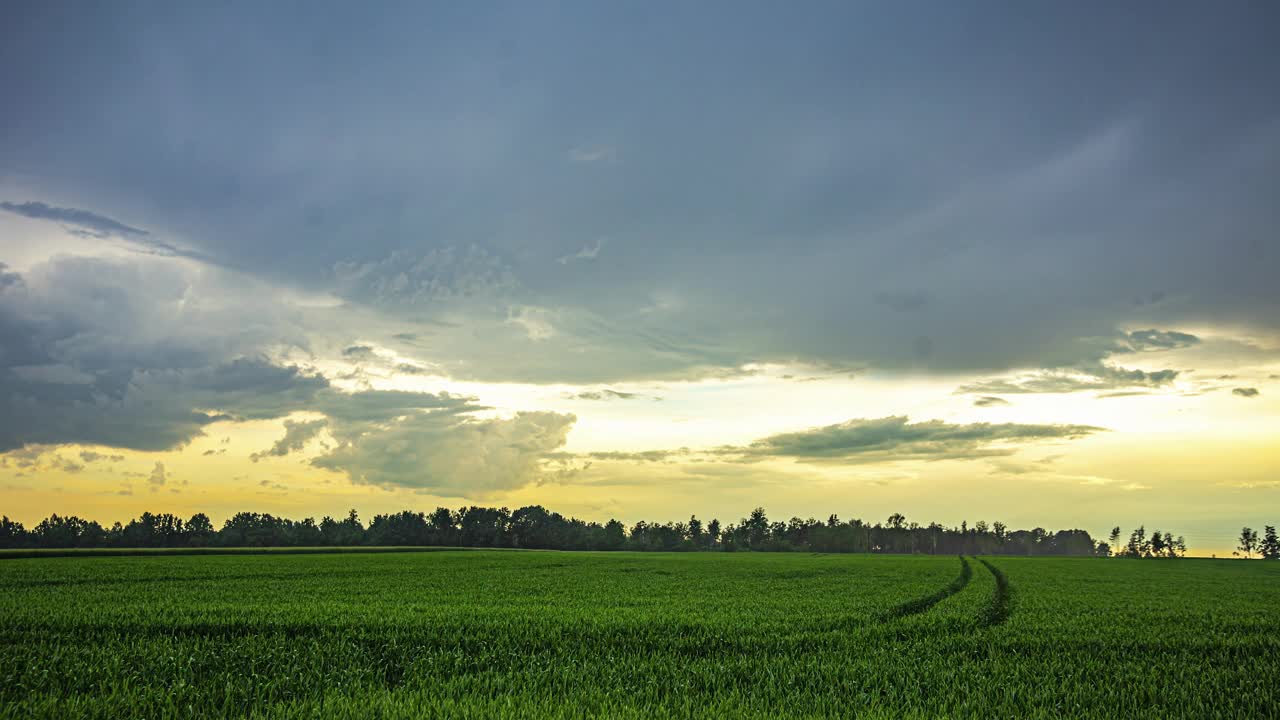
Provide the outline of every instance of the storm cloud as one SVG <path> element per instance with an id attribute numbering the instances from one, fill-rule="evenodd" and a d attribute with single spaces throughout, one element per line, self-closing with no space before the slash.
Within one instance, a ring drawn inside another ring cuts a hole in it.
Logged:
<path id="1" fill-rule="evenodd" d="M 234 278 L 222 277 L 199 303 L 190 300 L 193 289 L 210 279 L 150 260 L 143 263 L 66 257 L 15 276 L 0 289 L 0 324 L 9 339 L 0 355 L 0 452 L 59 445 L 76 444 L 154 451 L 181 449 L 215 423 L 284 418 L 285 435 L 268 449 L 251 455 L 255 461 L 295 453 L 324 429 L 339 443 L 315 465 L 341 470 L 364 483 L 425 485 L 447 474 L 472 469 L 465 445 L 489 458 L 475 466 L 476 479 L 488 488 L 513 487 L 535 480 L 543 453 L 560 447 L 573 418 L 532 413 L 509 420 L 478 420 L 469 415 L 487 409 L 473 398 L 445 393 L 336 388 L 321 372 L 269 356 L 297 336 L 296 348 L 307 348 L 319 335 L 305 333 L 306 322 L 282 302 L 267 311 L 247 308 L 264 297 L 242 296 Z M 432 457 L 431 480 L 412 479 L 406 469 L 420 457 Z M 332 343 L 334 356 L 348 359 L 373 353 L 371 348 Z M 150 477 L 152 486 L 162 486 L 167 476 L 160 464 Z M 463 488 L 470 475 L 449 475 L 453 489 Z M 320 414 L 323 418 L 291 419 L 294 413 Z M 107 456 L 86 450 L 85 462 Z M 412 445 L 401 442 L 414 432 Z M 108 302 L 80 302 L 91 297 Z"/>
<path id="2" fill-rule="evenodd" d="M 327 12 L 302 28 L 280 7 L 252 11 L 259 36 L 238 38 L 234 57 L 214 49 L 245 20 L 233 7 L 179 8 L 162 18 L 127 3 L 64 17 L 38 4 L 21 4 L 0 80 L 13 94 L 0 152 L 15 167 L 40 168 L 41 185 L 76 198 L 104 198 L 100 209 L 79 212 L 39 198 L 9 204 L 23 212 L 126 235 L 146 232 L 111 218 L 115 206 L 146 207 L 149 225 L 176 229 L 194 250 L 295 286 L 375 307 L 403 322 L 386 334 L 432 336 L 433 361 L 451 376 L 478 380 L 588 383 L 712 377 L 753 362 L 807 361 L 945 373 L 1070 366 L 1094 357 L 1097 338 L 1150 351 L 1193 342 L 1189 333 L 1117 329 L 1222 323 L 1277 333 L 1275 206 L 1261 189 L 1274 186 L 1280 143 L 1268 64 L 1274 8 L 1180 5 L 1157 37 L 1139 8 L 1059 6 L 1012 16 L 993 7 L 947 6 L 924 15 L 906 8 L 847 5 L 803 15 L 762 7 L 729 28 L 711 6 L 674 13 L 659 57 L 629 9 L 584 7 L 560 14 L 520 4 L 447 13 L 425 5 L 379 9 L 355 38 L 353 10 Z M 1249 257 L 1229 274 L 1216 271 L 1222 257 Z M 50 53 L 68 35 L 78 38 L 76 53 Z M 1070 39 L 1081 31 L 1093 38 L 1087 57 Z M 707 36 L 718 38 L 716 61 L 704 62 Z M 1142 58 L 1131 53 L 1137 34 L 1148 39 Z M 41 83 L 23 79 L 31 67 L 40 67 Z"/>
<path id="3" fill-rule="evenodd" d="M 1079 424 L 911 422 L 903 414 L 1032 413 L 1036 394 L 1095 392 L 1100 398 L 1199 390 L 1197 374 L 1237 373 L 1241 383 L 1273 373 L 1280 343 L 1280 248 L 1273 188 L 1280 184 L 1280 98 L 1274 91 L 1276 6 L 1174 3 L 1153 34 L 1149 7 L 1058 3 L 1014 11 L 997 5 L 840 3 L 798 11 L 778 5 L 695 4 L 666 8 L 656 31 L 651 9 L 597 3 L 332 6 L 307 18 L 277 4 L 178 4 L 163 10 L 132 0 L 77 8 L 17 0 L 0 29 L 0 86 L 8 91 L 0 125 L 0 234 L 0 454 L 75 443 L 157 453 L 187 447 L 219 423 L 278 421 L 284 436 L 253 447 L 260 463 L 305 461 L 364 485 L 487 494 L 537 483 L 588 423 L 625 436 L 633 419 L 674 448 L 686 426 L 720 466 L 775 458 L 810 464 L 950 459 L 1006 454 L 1019 445 L 1087 437 L 1099 429 Z M 923 410 L 924 389 L 871 408 L 806 392 L 863 383 L 935 389 L 946 408 Z M 763 399 L 732 414 L 703 412 L 776 380 L 775 369 L 794 378 L 775 408 Z M 674 453 L 611 448 L 596 436 L 573 460 L 648 462 Z M 769 434 L 855 415 L 884 417 Z"/>
<path id="4" fill-rule="evenodd" d="M 209 286 L 209 272 L 180 268 L 165 259 L 126 260 L 61 256 L 37 266 L 0 288 L 0 396 L 0 452 L 31 444 L 83 444 L 146 450 L 178 448 L 203 433 L 205 427 L 221 420 L 274 418 L 293 412 L 329 382 L 297 365 L 273 361 L 265 355 L 267 349 L 307 343 L 284 313 L 252 306 L 256 298 L 238 297 L 222 285 Z"/>

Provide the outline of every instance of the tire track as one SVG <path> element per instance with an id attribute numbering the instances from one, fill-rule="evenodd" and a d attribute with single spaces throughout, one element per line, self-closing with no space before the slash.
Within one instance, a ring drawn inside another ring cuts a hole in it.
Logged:
<path id="1" fill-rule="evenodd" d="M 1011 613 L 1011 606 L 1012 600 L 1010 587 L 1006 576 L 1001 570 L 985 559 L 978 559 L 992 574 L 996 582 L 996 589 L 989 604 L 979 617 L 978 627 L 993 627 L 1006 621 Z"/>
<path id="2" fill-rule="evenodd" d="M 966 558 L 959 557 L 961 565 L 960 575 L 948 585 L 940 590 L 930 595 L 909 600 L 885 612 L 880 617 L 882 622 L 925 612 L 940 602 L 964 589 L 969 583 L 972 577 L 972 569 Z"/>

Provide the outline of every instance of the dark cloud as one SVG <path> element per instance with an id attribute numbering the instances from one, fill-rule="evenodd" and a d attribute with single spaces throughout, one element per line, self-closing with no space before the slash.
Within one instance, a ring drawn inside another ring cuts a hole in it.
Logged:
<path id="1" fill-rule="evenodd" d="M 295 366 L 278 366 L 260 358 L 242 358 L 223 364 L 191 370 L 100 372 L 83 384 L 26 381 L 11 369 L 0 369 L 0 452 L 30 444 L 82 444 L 145 450 L 165 450 L 182 446 L 203 433 L 206 426 L 222 420 L 270 419 L 308 408 L 328 382 Z"/>
<path id="2" fill-rule="evenodd" d="M 148 450 L 179 447 L 220 421 L 322 414 L 339 448 L 317 460 L 362 482 L 413 487 L 511 487 L 535 479 L 573 422 L 554 414 L 482 419 L 478 400 L 442 394 L 340 391 L 310 366 L 387 350 L 380 371 L 596 387 L 642 380 L 739 377 L 748 363 L 787 363 L 988 378 L 964 387 L 981 407 L 1004 393 L 1145 391 L 1173 384 L 1178 371 L 1126 369 L 1122 358 L 1198 344 L 1193 334 L 1156 328 L 1239 328 L 1242 336 L 1273 338 L 1280 325 L 1276 207 L 1280 103 L 1272 89 L 1273 7 L 1183 7 L 1151 34 L 1149 10 L 1057 4 L 1018 14 L 958 3 L 933 10 L 925 33 L 914 8 L 834 4 L 798 18 L 781 6 L 746 13 L 728 28 L 720 11 L 693 3 L 669 24 L 658 56 L 628 9 L 549 16 L 543 10 L 513 5 L 504 21 L 426 5 L 331 8 L 300 28 L 290 10 L 266 7 L 243 34 L 245 15 L 230 5 L 176 7 L 161 18 L 140 8 L 89 5 L 72 14 L 33 3 L 0 64 L 0 86 L 9 89 L 0 153 L 13 178 L 102 211 L 6 201 L 0 209 L 140 250 L 125 261 L 61 257 L 15 274 L 0 265 L 0 451 L 75 442 Z M 772 437 L 723 457 L 846 461 L 1003 452 L 1036 427 L 915 424 L 891 417 Z M 246 273 L 159 256 L 216 257 Z M 632 399 L 610 390 L 584 390 L 580 400 Z"/>
<path id="3" fill-rule="evenodd" d="M 961 460 L 1009 456 L 1023 446 L 1046 441 L 1077 439 L 1106 430 L 1095 426 L 1064 424 L 975 423 L 953 424 L 938 420 L 911 423 L 906 416 L 872 419 L 856 419 L 828 426 L 772 435 L 743 446 L 731 445 L 702 450 L 683 448 L 672 450 L 661 449 L 633 452 L 594 452 L 576 456 L 555 455 L 560 459 L 646 463 L 663 463 L 686 457 L 695 462 L 706 460 L 736 464 L 753 463 L 772 458 L 793 460 L 801 463 L 846 464 L 888 463 L 909 460 Z M 1059 458 L 1053 456 L 1039 462 L 1047 464 Z"/>
<path id="4" fill-rule="evenodd" d="M 932 303 L 932 298 L 926 293 L 918 291 L 900 292 L 881 292 L 876 294 L 875 299 L 877 303 L 897 312 L 913 312 L 925 309 Z"/>
<path id="5" fill-rule="evenodd" d="M 20 381 L 10 372 L 0 371 L 0 452 L 13 450 L 29 443 L 63 444 L 74 443 L 147 450 L 163 450 L 179 447 L 203 432 L 203 427 L 225 417 L 218 414 L 195 409 L 180 399 L 168 397 L 168 390 L 155 393 L 129 390 L 117 395 L 114 387 L 93 385 L 75 386 Z"/>
<path id="6" fill-rule="evenodd" d="M 641 394 L 618 391 L 607 388 L 600 388 L 602 389 L 583 391 L 567 395 L 570 399 L 601 401 L 610 400 L 623 400 L 640 399 L 650 397 Z"/>
<path id="7" fill-rule="evenodd" d="M 17 284 L 21 282 L 21 274 L 8 271 L 8 266 L 5 262 L 0 262 L 0 291 L 9 286 Z"/>
<path id="8" fill-rule="evenodd" d="M 1020 368 L 1069 366 L 1094 357 L 1092 343 L 1122 327 L 1279 327 L 1273 188 L 1280 145 L 1273 119 L 1280 111 L 1268 73 L 1276 11 L 1264 2 L 1230 10 L 1186 5 L 1151 37 L 1148 14 L 1133 6 L 1098 12 L 1069 2 L 1016 15 L 958 3 L 939 10 L 923 36 L 917 11 L 891 4 L 872 9 L 837 3 L 806 15 L 792 34 L 776 30 L 793 19 L 782 7 L 762 8 L 726 29 L 717 10 L 697 5 L 680 14 L 661 56 L 639 68 L 648 41 L 625 8 L 548 17 L 543 9 L 510 8 L 511 22 L 421 4 L 326 13 L 298 33 L 292 14 L 277 7 L 254 15 L 255 38 L 235 34 L 245 17 L 235 6 L 179 8 L 164 17 L 100 7 L 65 17 L 49 9 L 24 13 L 22 39 L 0 71 L 12 122 L 0 134 L 0 157 L 66 197 L 114 198 L 120 208 L 146 208 L 146 227 L 182 229 L 182 241 L 291 286 L 337 296 L 396 318 L 388 334 L 424 336 L 455 378 L 588 384 L 713 376 L 751 362 L 820 361 L 936 373 L 1000 373 Z M 533 340 L 505 323 L 510 306 L 545 308 L 556 335 Z M 589 270 L 566 258 L 594 253 L 594 237 L 609 240 Z M 576 61 L 603 39 L 610 50 L 588 65 Z M 627 162 L 566 163 L 564 154 L 586 160 L 625 155 Z M 313 50 L 354 41 L 343 57 Z M 716 60 L 706 63 L 706 37 L 716 37 Z M 360 20 L 371 32 L 353 40 L 348 29 Z M 1092 39 L 1087 51 L 1072 40 L 1085 31 Z M 861 48 L 863 62 L 849 63 L 849 47 Z M 616 81 L 602 94 L 599 76 Z"/>
<path id="9" fill-rule="evenodd" d="M 331 429 L 334 433 L 349 436 L 362 432 L 368 427 L 427 411 L 436 411 L 443 415 L 455 415 L 488 409 L 471 398 L 447 393 L 426 393 L 390 390 L 370 390 L 350 393 L 331 389 L 319 394 L 306 408 L 326 415 L 335 422 Z"/>
<path id="10" fill-rule="evenodd" d="M 615 451 L 592 452 L 585 456 L 593 460 L 610 461 L 638 462 L 642 463 L 663 462 L 669 461 L 677 457 L 690 455 L 691 451 L 687 448 L 681 448 L 677 450 L 655 450 L 631 452 Z"/>
<path id="11" fill-rule="evenodd" d="M 0 201 L 0 209 L 30 218 L 48 220 L 75 226 L 89 232 L 95 237 L 115 236 L 132 239 L 149 237 L 150 233 L 127 225 L 108 217 L 81 209 L 57 207 L 36 201 L 19 203 Z"/>
<path id="12" fill-rule="evenodd" d="M 82 450 L 79 454 L 82 461 L 86 463 L 91 463 L 101 461 L 111 463 L 123 461 L 124 455 L 104 454 L 88 450 Z"/>
<path id="13" fill-rule="evenodd" d="M 77 463 L 71 460 L 66 459 L 59 456 L 54 459 L 53 466 L 55 469 L 70 473 L 78 473 L 85 469 L 85 465 L 81 463 Z"/>
<path id="14" fill-rule="evenodd" d="M 1232 394 L 1240 397 L 1251 398 L 1259 396 L 1260 392 L 1258 389 L 1250 387 L 1246 387 L 1242 388 L 1235 388 L 1232 390 Z"/>
<path id="15" fill-rule="evenodd" d="M 345 348 L 342 352 L 343 357 L 350 360 L 373 360 L 377 359 L 377 355 L 372 347 L 364 345 L 356 345 Z"/>
<path id="16" fill-rule="evenodd" d="M 180 276 L 156 274 L 156 284 L 135 264 L 114 275 L 103 271 L 121 268 L 121 263 L 73 259 L 49 264 L 30 283 L 24 275 L 0 288 L 0 327 L 13 331 L 0 370 L 0 448 L 21 463 L 27 447 L 76 443 L 143 450 L 164 450 L 184 446 L 215 422 L 282 418 L 298 412 L 319 413 L 323 419 L 285 420 L 285 437 L 253 458 L 287 455 L 327 427 L 338 445 L 314 460 L 316 466 L 345 472 L 356 482 L 482 493 L 526 484 L 542 477 L 544 456 L 562 446 L 575 417 L 550 413 L 521 413 L 510 419 L 479 419 L 470 415 L 487 408 L 466 396 L 388 390 L 340 391 L 316 371 L 243 351 L 279 344 L 284 321 L 276 325 L 268 312 L 253 309 L 227 317 L 206 314 L 201 304 L 189 302 L 189 283 Z M 167 484 L 167 474 L 159 464 L 147 479 L 153 488 Z M 349 346 L 339 353 L 349 358 L 373 353 L 372 346 Z M 227 299 L 233 308 L 250 300 L 231 294 Z M 198 314 L 170 316 L 174 309 L 192 308 Z M 66 300 L 91 295 L 97 303 Z M 254 321 L 273 331 L 254 332 Z"/>
<path id="17" fill-rule="evenodd" d="M 193 284 L 208 271 L 189 278 L 164 260 L 128 261 L 59 257 L 0 289 L 0 452 L 31 444 L 82 444 L 161 451 L 183 446 L 214 422 L 232 419 L 264 419 L 284 416 L 304 407 L 330 383 L 324 378 L 299 366 L 271 361 L 255 351 L 287 343 L 294 334 L 271 307 L 253 307 L 253 299 L 230 294 L 192 301 Z"/>
<path id="18" fill-rule="evenodd" d="M 1005 406 L 1010 405 L 1009 401 L 999 397 L 993 396 L 981 396 L 974 399 L 973 405 L 977 407 L 982 407 Z"/>
<path id="19" fill-rule="evenodd" d="M 1191 334 L 1175 331 L 1164 331 L 1152 329 L 1130 332 L 1127 337 L 1130 346 L 1136 351 L 1166 350 L 1179 349 L 1192 346 L 1200 343 L 1200 338 Z"/>
<path id="20" fill-rule="evenodd" d="M 0 467 L 8 467 L 12 466 L 24 470 L 38 469 L 48 457 L 53 457 L 56 461 L 61 459 L 52 454 L 55 449 L 53 446 L 30 444 L 0 456 Z"/>
<path id="21" fill-rule="evenodd" d="M 1097 427 L 1081 425 L 1049 425 L 1006 423 L 951 424 L 938 420 L 910 423 L 906 416 L 875 419 L 860 419 L 803 431 L 777 434 L 754 442 L 747 446 L 719 448 L 716 453 L 751 460 L 774 457 L 794 459 L 803 462 L 838 463 L 858 463 L 918 460 L 968 459 L 1012 454 L 1018 445 L 1048 440 L 1075 439 L 1104 430 Z"/>
<path id="22" fill-rule="evenodd" d="M 134 247 L 149 253 L 165 256 L 184 257 L 208 261 L 213 260 L 207 255 L 157 239 L 148 231 L 129 226 L 116 220 L 87 210 L 52 206 L 42 202 L 34 201 L 19 203 L 0 201 L 0 209 L 30 218 L 62 223 L 70 234 L 80 237 L 98 239 L 114 237 L 129 241 Z"/>
<path id="23" fill-rule="evenodd" d="M 959 387 L 956 392 L 962 394 L 1015 394 L 1038 393 L 1066 393 L 1088 391 L 1104 391 L 1116 389 L 1139 387 L 1161 387 L 1173 382 L 1180 373 L 1175 370 L 1144 371 L 1139 369 L 1129 369 L 1102 364 L 1089 367 L 1070 369 L 1047 369 L 1009 379 L 994 379 L 977 381 Z"/>
<path id="24" fill-rule="evenodd" d="M 434 373 L 433 369 L 418 363 L 408 362 L 395 362 L 390 355 L 381 355 L 375 347 L 368 345 L 354 345 L 343 348 L 341 355 L 344 360 L 360 364 L 358 368 L 346 377 L 356 379 L 362 379 L 372 375 L 429 375 Z"/>
<path id="25" fill-rule="evenodd" d="M 307 421 L 284 420 L 285 432 L 284 436 L 273 444 L 271 448 L 261 452 L 251 454 L 250 459 L 255 462 L 265 457 L 273 456 L 282 457 L 292 452 L 300 450 L 305 446 L 307 442 L 319 434 L 329 424 L 327 418 Z"/>
<path id="26" fill-rule="evenodd" d="M 278 365 L 264 358 L 238 358 L 230 362 L 183 373 L 172 380 L 176 396 L 188 395 L 198 399 L 203 406 L 219 410 L 228 417 L 239 420 L 277 418 L 294 411 L 307 408 L 332 392 L 327 379 L 318 374 L 295 365 Z"/>

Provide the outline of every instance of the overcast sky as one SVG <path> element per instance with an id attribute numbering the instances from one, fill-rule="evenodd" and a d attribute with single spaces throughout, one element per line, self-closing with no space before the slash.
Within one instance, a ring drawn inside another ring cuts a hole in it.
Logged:
<path id="1" fill-rule="evenodd" d="M 15 3 L 6 6 L 0 47 L 0 508 L 26 522 L 68 511 L 109 522 L 141 512 L 256 509 L 301 516 L 481 503 L 537 503 L 592 519 L 676 519 L 691 512 L 733 520 L 761 503 L 776 515 L 881 517 L 897 510 L 918 522 L 980 520 L 1105 531 L 1115 524 L 1159 526 L 1220 552 L 1241 524 L 1280 523 L 1280 92 L 1280 12 L 1272 3 L 447 3 Z"/>

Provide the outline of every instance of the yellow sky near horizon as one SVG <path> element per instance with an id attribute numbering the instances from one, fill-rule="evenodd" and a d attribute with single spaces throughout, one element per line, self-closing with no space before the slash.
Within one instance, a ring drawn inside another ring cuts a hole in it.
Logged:
<path id="1" fill-rule="evenodd" d="M 877 521 L 896 511 L 917 522 L 1003 521 L 1011 527 L 1085 528 L 1101 540 L 1113 524 L 1128 530 L 1137 524 L 1185 535 L 1194 555 L 1229 554 L 1240 526 L 1280 523 L 1280 456 L 1275 429 L 1280 413 L 1280 395 L 1266 385 L 1258 397 L 1244 398 L 1220 390 L 1192 396 L 1188 385 L 1158 393 L 1100 400 L 1086 393 L 1008 396 L 1010 405 L 976 409 L 970 397 L 952 393 L 956 380 L 870 374 L 795 382 L 795 368 L 775 367 L 736 379 L 610 387 L 661 398 L 604 402 L 571 400 L 575 387 L 431 382 L 415 377 L 384 385 L 422 391 L 446 389 L 480 398 L 496 417 L 530 407 L 574 413 L 577 417 L 563 450 L 574 458 L 548 467 L 542 479 L 522 486 L 469 495 L 353 482 L 347 474 L 313 466 L 308 462 L 337 441 L 323 432 L 296 453 L 252 459 L 283 436 L 283 420 L 215 423 L 186 447 L 157 453 L 75 445 L 43 449 L 24 467 L 12 452 L 0 467 L 4 513 L 31 526 L 50 513 L 73 514 L 103 522 L 126 521 L 142 512 L 207 513 L 219 524 L 234 512 L 245 510 L 295 517 L 340 516 L 353 507 L 367 520 L 377 513 L 479 504 L 515 507 L 531 503 L 591 520 L 662 521 L 698 516 L 733 521 L 762 505 L 776 518 L 837 515 Z M 909 414 L 911 422 L 1084 424 L 1108 429 L 1085 437 L 993 446 L 1010 454 L 936 460 L 880 458 L 819 461 L 780 457 L 745 463 L 699 452 L 723 446 L 742 446 L 777 433 L 897 414 Z M 671 450 L 692 449 L 657 461 L 591 459 L 590 453 Z M 163 484 L 154 481 L 157 465 L 163 466 Z"/>

